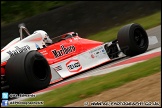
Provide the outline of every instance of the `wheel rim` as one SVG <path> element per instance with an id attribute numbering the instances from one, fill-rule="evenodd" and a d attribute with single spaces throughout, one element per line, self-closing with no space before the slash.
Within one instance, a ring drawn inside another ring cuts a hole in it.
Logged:
<path id="1" fill-rule="evenodd" d="M 134 30 L 134 39 L 135 43 L 138 47 L 142 48 L 146 47 L 147 39 L 147 38 L 145 34 L 141 29 L 138 28 Z"/>

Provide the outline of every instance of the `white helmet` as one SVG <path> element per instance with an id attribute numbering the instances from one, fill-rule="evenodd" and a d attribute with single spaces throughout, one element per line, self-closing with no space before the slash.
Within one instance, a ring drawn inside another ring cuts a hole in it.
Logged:
<path id="1" fill-rule="evenodd" d="M 33 34 L 38 33 L 39 33 L 43 36 L 43 40 L 46 45 L 52 44 L 52 40 L 51 40 L 46 32 L 42 30 L 37 30 L 36 32 L 35 30 Z"/>

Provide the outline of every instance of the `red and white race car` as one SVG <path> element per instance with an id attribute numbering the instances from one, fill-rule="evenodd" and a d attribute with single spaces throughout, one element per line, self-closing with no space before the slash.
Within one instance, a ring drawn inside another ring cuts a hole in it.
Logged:
<path id="1" fill-rule="evenodd" d="M 102 42 L 86 39 L 79 37 L 77 33 L 71 32 L 65 34 L 58 37 L 56 37 L 61 39 L 59 41 L 55 41 L 56 38 L 52 38 L 52 43 L 46 32 L 42 30 L 38 30 L 31 34 L 28 31 L 24 26 L 20 26 L 20 37 L 13 40 L 1 50 L 1 83 L 2 85 L 1 90 L 3 91 L 7 88 L 14 92 L 31 92 L 45 88 L 51 84 L 59 81 L 65 78 L 70 76 L 84 71 L 109 61 L 120 58 L 126 56 L 132 56 L 137 55 L 143 53 L 147 50 L 149 43 L 149 39 L 145 30 L 138 24 L 131 23 L 125 26 L 120 29 L 117 35 L 117 39 L 113 41 L 104 43 Z M 47 45 L 46 40 L 50 40 L 50 44 Z M 24 30 L 28 36 L 24 37 Z"/>

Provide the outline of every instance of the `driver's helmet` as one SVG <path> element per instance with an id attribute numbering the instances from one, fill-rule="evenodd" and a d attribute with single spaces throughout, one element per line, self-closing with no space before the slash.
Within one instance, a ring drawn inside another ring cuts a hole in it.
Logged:
<path id="1" fill-rule="evenodd" d="M 47 45 L 48 45 L 52 44 L 52 40 L 51 40 L 46 32 L 42 30 L 37 30 L 36 32 L 35 30 L 33 34 L 38 33 L 40 33 L 43 37 L 43 42 Z"/>

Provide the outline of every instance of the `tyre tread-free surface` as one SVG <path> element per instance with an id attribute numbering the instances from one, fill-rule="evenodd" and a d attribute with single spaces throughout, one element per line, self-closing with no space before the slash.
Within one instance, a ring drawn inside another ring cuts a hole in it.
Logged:
<path id="1" fill-rule="evenodd" d="M 26 51 L 28 52 L 24 52 L 10 58 L 7 63 L 6 68 L 6 75 L 7 81 L 12 90 L 13 90 L 16 92 L 29 92 L 42 89 L 48 86 L 50 82 L 50 77 L 51 73 L 50 68 L 47 61 L 46 60 L 43 56 L 43 55 L 36 51 Z"/>
<path id="2" fill-rule="evenodd" d="M 117 39 L 120 47 L 123 53 L 128 56 L 133 56 L 143 53 L 147 50 L 148 46 L 148 37 L 146 32 L 141 25 L 133 23 L 131 24 L 126 25 L 120 29 L 117 35 Z"/>

